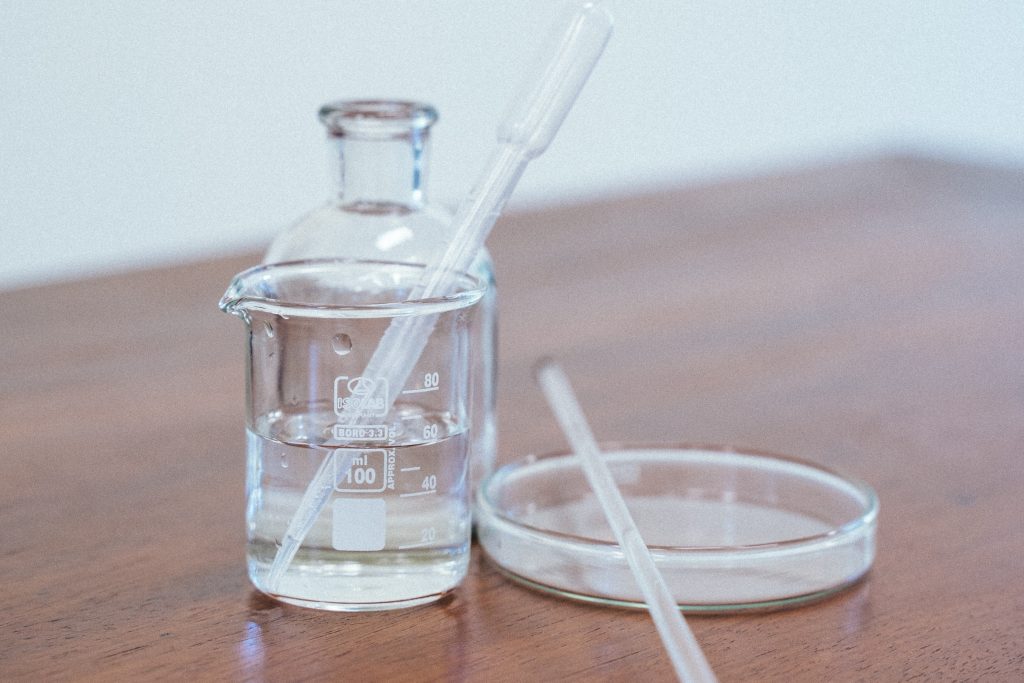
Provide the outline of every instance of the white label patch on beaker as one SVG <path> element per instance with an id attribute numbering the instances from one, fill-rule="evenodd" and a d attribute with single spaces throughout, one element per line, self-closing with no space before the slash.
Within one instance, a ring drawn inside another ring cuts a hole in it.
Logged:
<path id="1" fill-rule="evenodd" d="M 386 507 L 384 499 L 354 499 L 340 498 L 334 500 L 332 512 L 332 545 L 334 549 L 346 551 L 375 551 L 383 549 L 385 545 L 385 527 Z"/>

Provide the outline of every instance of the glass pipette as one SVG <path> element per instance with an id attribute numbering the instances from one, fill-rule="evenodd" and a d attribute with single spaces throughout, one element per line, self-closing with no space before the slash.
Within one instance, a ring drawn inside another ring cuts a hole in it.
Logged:
<path id="1" fill-rule="evenodd" d="M 556 22 L 521 90 L 511 104 L 498 129 L 498 144 L 475 186 L 460 204 L 453 221 L 453 235 L 440 261 L 432 265 L 408 297 L 412 301 L 447 295 L 455 274 L 469 269 L 528 163 L 546 149 L 557 132 L 602 53 L 613 28 L 611 15 L 601 2 L 588 2 L 570 7 L 571 15 Z M 268 573 L 266 587 L 271 594 L 278 591 L 280 581 L 305 538 L 330 499 L 336 477 L 345 475 L 357 454 L 353 449 L 335 449 L 326 441 L 327 452 L 292 517 Z M 403 387 L 418 360 L 436 323 L 435 316 L 394 317 L 361 376 L 386 378 L 388 386 Z M 366 418 L 355 409 L 343 411 L 338 421 L 344 425 L 357 425 Z M 349 451 L 344 455 L 336 455 L 337 450 Z"/>

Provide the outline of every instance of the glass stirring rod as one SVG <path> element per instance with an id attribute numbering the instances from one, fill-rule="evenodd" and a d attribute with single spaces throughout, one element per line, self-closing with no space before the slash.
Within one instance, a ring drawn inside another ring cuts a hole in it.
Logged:
<path id="1" fill-rule="evenodd" d="M 698 643 L 686 623 L 628 510 L 624 500 L 605 462 L 566 375 L 554 361 L 544 358 L 536 369 L 537 380 L 559 424 L 577 457 L 643 595 L 649 611 L 679 680 L 685 683 L 712 683 L 717 680 Z"/>

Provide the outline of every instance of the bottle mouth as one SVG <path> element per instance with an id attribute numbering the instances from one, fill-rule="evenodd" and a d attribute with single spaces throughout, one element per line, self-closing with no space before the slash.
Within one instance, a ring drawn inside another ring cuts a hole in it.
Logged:
<path id="1" fill-rule="evenodd" d="M 438 119 L 438 113 L 431 105 L 413 101 L 387 100 L 345 100 L 324 104 L 319 111 L 319 118 L 333 137 L 355 136 L 372 137 L 389 137 L 427 129 Z"/>

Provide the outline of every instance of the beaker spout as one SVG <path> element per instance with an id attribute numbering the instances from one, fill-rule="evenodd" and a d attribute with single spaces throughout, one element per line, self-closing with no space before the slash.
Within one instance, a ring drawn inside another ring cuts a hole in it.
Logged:
<path id="1" fill-rule="evenodd" d="M 246 312 L 244 292 L 241 291 L 241 286 L 236 277 L 218 302 L 218 308 L 224 312 L 245 319 L 248 317 Z"/>

